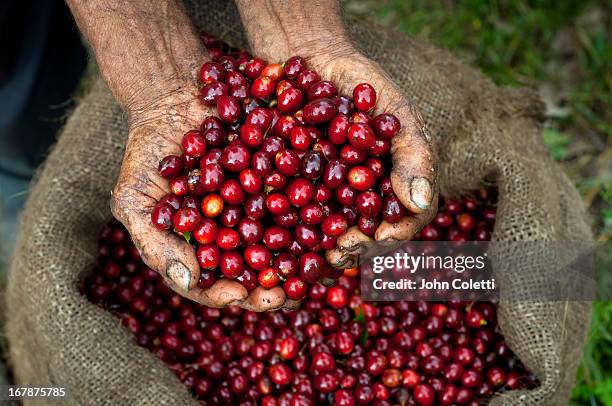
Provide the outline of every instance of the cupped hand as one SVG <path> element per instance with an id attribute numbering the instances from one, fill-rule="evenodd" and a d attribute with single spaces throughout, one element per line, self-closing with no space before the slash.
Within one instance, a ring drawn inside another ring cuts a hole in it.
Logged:
<path id="1" fill-rule="evenodd" d="M 436 212 L 438 195 L 437 182 L 437 157 L 433 140 L 428 134 L 422 117 L 416 108 L 401 92 L 379 65 L 365 57 L 350 47 L 326 53 L 314 55 L 309 59 L 310 64 L 322 77 L 337 84 L 340 94 L 352 95 L 353 88 L 360 83 L 370 83 L 377 92 L 377 104 L 373 114 L 388 113 L 395 115 L 399 120 L 402 126 L 398 134 L 391 140 L 392 168 L 390 176 L 394 192 L 401 202 L 408 210 L 408 214 L 399 223 L 390 223 L 383 221 L 377 229 L 375 235 L 376 241 L 393 240 L 409 240 L 425 225 L 432 219 Z M 355 266 L 354 260 L 357 256 L 348 254 L 363 254 L 363 244 L 372 240 L 354 227 L 338 240 L 338 248 L 327 253 L 328 260 L 334 265 L 347 261 L 343 266 L 348 267 Z"/>
<path id="2" fill-rule="evenodd" d="M 161 159 L 168 155 L 182 155 L 181 139 L 187 131 L 198 128 L 205 117 L 215 115 L 215 111 L 203 105 L 198 99 L 198 90 L 196 84 L 174 88 L 153 106 L 141 108 L 130 113 L 129 135 L 124 158 L 118 180 L 112 194 L 111 207 L 113 215 L 124 224 L 130 233 L 145 263 L 161 274 L 172 289 L 183 296 L 202 304 L 213 307 L 222 307 L 233 304 L 252 310 L 263 311 L 275 309 L 285 305 L 291 307 L 291 302 L 285 303 L 285 294 L 281 287 L 266 289 L 259 287 L 249 293 L 242 284 L 234 280 L 220 278 L 208 290 L 198 287 L 200 269 L 195 253 L 194 247 L 172 231 L 160 231 L 152 224 L 151 215 L 153 208 L 163 196 L 169 193 L 169 182 L 158 174 L 158 165 Z"/>
<path id="3" fill-rule="evenodd" d="M 401 202 L 408 210 L 407 215 L 399 222 L 394 224 L 383 221 L 377 229 L 374 237 L 376 241 L 393 240 L 409 240 L 434 217 L 437 207 L 438 194 L 437 179 L 437 158 L 435 141 L 428 134 L 421 114 L 378 64 L 364 56 L 351 45 L 345 42 L 329 43 L 312 39 L 298 46 L 291 46 L 288 42 L 273 45 L 264 38 L 255 36 L 251 42 L 254 54 L 261 54 L 270 60 L 284 60 L 293 55 L 303 56 L 308 64 L 308 68 L 317 72 L 323 80 L 330 80 L 336 84 L 339 94 L 352 97 L 354 87 L 361 83 L 370 83 L 376 91 L 377 104 L 372 114 L 389 113 L 395 115 L 401 123 L 401 129 L 391 142 L 392 165 L 391 180 L 394 192 Z M 360 255 L 365 254 L 368 242 L 373 240 L 354 226 L 338 239 L 338 247 L 326 254 L 329 263 L 337 267 L 350 268 L 356 266 Z"/>

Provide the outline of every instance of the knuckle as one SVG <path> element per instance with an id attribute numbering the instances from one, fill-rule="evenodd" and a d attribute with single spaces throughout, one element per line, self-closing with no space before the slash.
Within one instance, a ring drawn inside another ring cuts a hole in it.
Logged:
<path id="1" fill-rule="evenodd" d="M 120 220 L 125 220 L 127 213 L 126 208 L 128 203 L 126 198 L 124 189 L 121 187 L 117 187 L 113 190 L 110 201 L 110 206 L 111 212 L 116 219 Z"/>

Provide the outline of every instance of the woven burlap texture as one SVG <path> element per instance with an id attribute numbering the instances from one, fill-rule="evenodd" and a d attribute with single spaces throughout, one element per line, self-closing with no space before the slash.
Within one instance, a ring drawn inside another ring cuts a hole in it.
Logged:
<path id="1" fill-rule="evenodd" d="M 180 382 L 159 360 L 137 345 L 115 316 L 91 304 L 77 292 L 77 284 L 81 275 L 90 269 L 95 259 L 98 229 L 110 218 L 109 197 L 119 169 L 127 133 L 125 117 L 103 81 L 99 80 L 71 116 L 33 186 L 22 220 L 22 226 L 11 267 L 7 298 L 8 317 L 7 328 L 12 365 L 18 383 L 34 385 L 61 385 L 69 387 L 69 399 L 60 403 L 80 405 L 117 404 L 136 405 L 191 404 L 194 400 Z M 430 133 L 440 140 L 440 182 L 444 194 L 461 195 L 491 182 L 499 187 L 498 219 L 493 238 L 507 241 L 539 240 L 590 239 L 591 235 L 579 195 L 561 170 L 549 157 L 541 141 L 542 104 L 531 92 L 499 87 L 448 53 L 423 42 L 372 24 L 346 20 L 357 47 L 380 64 L 424 114 Z M 529 369 L 535 372 L 542 384 L 535 390 L 509 392 L 495 398 L 492 405 L 540 404 L 555 405 L 567 404 L 590 319 L 590 304 L 581 302 L 551 302 L 523 301 L 513 303 L 501 302 L 499 308 L 500 324 L 508 343 Z M 247 47 L 233 1 L 187 4 L 197 26 L 237 46 Z M 520 289 L 519 279 L 513 288 Z"/>

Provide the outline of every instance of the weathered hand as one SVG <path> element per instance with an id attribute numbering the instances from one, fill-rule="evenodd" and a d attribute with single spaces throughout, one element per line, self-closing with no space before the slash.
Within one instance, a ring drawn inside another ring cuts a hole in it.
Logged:
<path id="1" fill-rule="evenodd" d="M 112 196 L 112 212 L 128 229 L 146 265 L 159 272 L 173 289 L 184 296 L 207 306 L 222 307 L 231 304 L 236 304 L 249 309 L 263 311 L 281 307 L 285 301 L 284 291 L 279 287 L 270 290 L 258 288 L 249 294 L 242 284 L 237 281 L 221 278 L 209 289 L 204 290 L 196 286 L 200 276 L 200 270 L 193 247 L 172 231 L 163 232 L 154 227 L 151 221 L 151 211 L 160 199 L 169 192 L 169 182 L 160 176 L 157 170 L 159 161 L 168 154 L 181 155 L 181 138 L 185 132 L 199 127 L 204 117 L 216 114 L 213 110 L 202 105 L 197 98 L 197 86 L 180 88 L 169 94 L 152 109 L 131 114 L 131 123 L 125 155 L 118 181 Z"/>
<path id="2" fill-rule="evenodd" d="M 402 129 L 392 140 L 391 152 L 393 165 L 391 179 L 394 192 L 410 213 L 397 224 L 382 222 L 375 234 L 375 240 L 410 240 L 435 214 L 438 199 L 436 146 L 426 131 L 423 120 L 416 108 L 378 64 L 364 56 L 353 47 L 343 26 L 337 1 L 329 0 L 314 0 L 308 4 L 265 1 L 266 7 L 250 7 L 247 0 L 238 0 L 237 4 L 246 30 L 253 53 L 270 61 L 284 61 L 295 54 L 305 58 L 310 68 L 318 72 L 322 79 L 334 81 L 340 94 L 351 96 L 355 86 L 361 83 L 370 83 L 377 92 L 377 104 L 374 114 L 385 112 L 393 114 L 401 121 Z M 363 244 L 371 239 L 354 227 L 338 239 L 338 248 L 327 253 L 327 258 L 330 263 L 339 267 L 353 267 L 358 254 L 363 253 Z"/>
<path id="3" fill-rule="evenodd" d="M 392 185 L 396 195 L 409 212 L 399 223 L 392 224 L 383 221 L 375 233 L 375 240 L 409 240 L 435 215 L 438 195 L 436 181 L 436 155 L 433 140 L 428 136 L 422 117 L 413 104 L 402 94 L 380 66 L 349 47 L 332 52 L 313 55 L 308 60 L 311 66 L 324 78 L 337 84 L 340 93 L 350 95 L 357 84 L 368 82 L 377 90 L 377 105 L 374 114 L 385 112 L 393 114 L 400 120 L 402 127 L 400 131 L 392 140 L 391 150 L 393 167 L 391 174 Z M 356 226 L 338 240 L 339 248 L 326 254 L 330 263 L 339 265 L 350 259 L 345 254 L 354 250 L 356 243 L 366 242 L 371 239 L 359 231 Z M 354 262 L 346 262 L 343 266 L 354 266 Z"/>

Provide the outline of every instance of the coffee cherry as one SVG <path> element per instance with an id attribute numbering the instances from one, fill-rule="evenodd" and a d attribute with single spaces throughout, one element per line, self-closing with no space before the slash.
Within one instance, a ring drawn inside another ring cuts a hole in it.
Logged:
<path id="1" fill-rule="evenodd" d="M 151 219 L 155 227 L 161 230 L 166 230 L 170 229 L 173 225 L 173 216 L 176 210 L 169 203 L 159 202 L 153 209 L 151 215 Z"/>
<path id="2" fill-rule="evenodd" d="M 220 96 L 224 95 L 228 95 L 229 90 L 227 85 L 221 82 L 211 82 L 204 85 L 200 90 L 200 100 L 206 105 L 211 107 L 215 106 Z"/>
<path id="3" fill-rule="evenodd" d="M 299 262 L 299 270 L 300 278 L 305 281 L 311 283 L 317 282 L 321 276 L 324 268 L 325 267 L 325 263 L 322 257 L 315 253 L 309 252 L 300 257 Z"/>
<path id="4" fill-rule="evenodd" d="M 317 228 L 304 224 L 298 224 L 295 228 L 294 232 L 295 238 L 298 242 L 307 248 L 314 248 L 320 241 L 321 237 L 319 232 Z"/>
<path id="5" fill-rule="evenodd" d="M 360 231 L 366 235 L 370 237 L 373 237 L 379 224 L 378 220 L 373 218 L 364 217 L 360 217 L 357 224 Z"/>
<path id="6" fill-rule="evenodd" d="M 293 148 L 297 150 L 307 150 L 311 143 L 312 139 L 308 131 L 305 127 L 295 127 L 291 130 L 290 137 L 290 141 Z"/>
<path id="7" fill-rule="evenodd" d="M 226 72 L 225 81 L 226 85 L 231 87 L 232 86 L 245 86 L 247 85 L 247 81 L 245 77 L 240 73 L 236 71 L 228 71 Z"/>
<path id="8" fill-rule="evenodd" d="M 346 219 L 343 215 L 339 214 L 334 214 L 327 217 L 323 222 L 321 228 L 324 234 L 331 237 L 338 237 L 346 232 L 348 225 Z"/>
<path id="9" fill-rule="evenodd" d="M 260 58 L 255 57 L 251 59 L 243 65 L 239 65 L 238 69 L 243 72 L 248 78 L 253 79 L 257 78 L 261 73 L 266 65 L 266 62 Z"/>
<path id="10" fill-rule="evenodd" d="M 182 145 L 185 155 L 196 158 L 201 157 L 205 153 L 206 149 L 206 144 L 205 139 L 201 137 L 200 132 L 196 130 L 193 130 L 188 132 L 183 136 L 182 141 Z"/>
<path id="11" fill-rule="evenodd" d="M 361 83 L 354 88 L 353 93 L 353 101 L 357 109 L 364 112 L 368 112 L 374 108 L 376 104 L 376 93 L 373 87 L 369 84 L 365 83 Z"/>
<path id="12" fill-rule="evenodd" d="M 282 150 L 276 154 L 275 161 L 275 166 L 283 175 L 288 176 L 294 176 L 298 171 L 300 163 L 300 159 L 295 151 L 289 150 Z"/>
<path id="13" fill-rule="evenodd" d="M 265 216 L 266 212 L 266 199 L 262 193 L 251 195 L 247 196 L 244 206 L 245 215 L 249 218 L 253 220 L 260 220 Z"/>
<path id="14" fill-rule="evenodd" d="M 484 317 L 480 311 L 473 309 L 472 309 L 466 314 L 465 319 L 465 321 L 468 326 L 472 328 L 479 328 L 487 324 L 486 319 L 485 321 Z"/>
<path id="15" fill-rule="evenodd" d="M 288 213 L 290 208 L 290 202 L 288 198 L 284 195 L 279 193 L 273 193 L 268 196 L 265 201 L 266 207 L 272 214 L 279 215 Z"/>
<path id="16" fill-rule="evenodd" d="M 163 178 L 170 179 L 174 178 L 181 175 L 183 168 L 183 162 L 180 156 L 172 155 L 168 155 L 161 160 L 158 167 L 158 171 Z"/>
<path id="17" fill-rule="evenodd" d="M 240 184 L 245 192 L 252 194 L 256 194 L 260 192 L 263 188 L 263 183 L 260 177 L 256 174 L 254 170 L 249 168 L 241 171 L 239 175 Z"/>
<path id="18" fill-rule="evenodd" d="M 418 384 L 414 389 L 413 395 L 415 400 L 418 405 L 423 406 L 429 406 L 434 404 L 435 398 L 435 393 L 431 386 L 424 384 Z"/>
<path id="19" fill-rule="evenodd" d="M 263 133 L 260 128 L 253 125 L 245 124 L 240 128 L 240 136 L 243 142 L 249 147 L 254 148 L 259 146 L 263 141 L 264 137 Z"/>
<path id="20" fill-rule="evenodd" d="M 350 169 L 348 173 L 348 184 L 355 189 L 359 191 L 365 191 L 369 189 L 374 185 L 375 181 L 375 177 L 374 172 L 370 169 L 366 167 L 362 166 L 357 166 Z"/>
<path id="21" fill-rule="evenodd" d="M 261 73 L 261 76 L 268 77 L 272 79 L 273 81 L 277 81 L 283 77 L 284 73 L 283 67 L 279 64 L 277 63 L 272 63 L 265 66 Z"/>
<path id="22" fill-rule="evenodd" d="M 324 159 L 323 155 L 319 152 L 315 151 L 310 151 L 305 153 L 305 154 L 302 158 L 299 170 L 300 174 L 306 178 L 312 180 L 319 178 L 323 174 L 324 168 Z"/>
<path id="23" fill-rule="evenodd" d="M 273 126 L 273 135 L 282 139 L 288 139 L 290 135 L 292 129 L 300 125 L 301 124 L 294 115 L 286 115 L 280 117 Z"/>
<path id="24" fill-rule="evenodd" d="M 298 178 L 290 182 L 286 190 L 287 197 L 292 205 L 296 207 L 302 207 L 309 203 L 313 199 L 315 191 L 314 187 L 310 181 L 304 178 Z M 283 214 L 281 213 L 274 213 L 277 214 Z"/>
<path id="25" fill-rule="evenodd" d="M 344 145 L 340 151 L 340 157 L 342 161 L 349 165 L 357 165 L 362 163 L 366 161 L 367 156 L 366 152 L 352 145 Z"/>
<path id="26" fill-rule="evenodd" d="M 337 88 L 332 82 L 328 81 L 321 81 L 314 83 L 308 87 L 307 94 L 309 100 L 314 100 L 324 98 L 328 98 L 330 99 L 337 95 Z"/>
<path id="27" fill-rule="evenodd" d="M 227 228 L 223 227 L 218 230 L 216 241 L 216 245 L 223 250 L 233 250 L 237 248 L 240 244 L 240 237 L 238 233 L 234 230 Z"/>
<path id="28" fill-rule="evenodd" d="M 279 285 L 280 279 L 276 272 L 273 268 L 266 268 L 259 273 L 258 278 L 258 284 L 265 288 L 269 289 L 273 287 Z"/>
<path id="29" fill-rule="evenodd" d="M 225 95 L 221 95 L 217 100 L 217 111 L 220 118 L 224 121 L 228 123 L 233 123 L 237 122 L 240 117 L 241 113 L 241 109 L 238 100 L 234 97 Z"/>
<path id="30" fill-rule="evenodd" d="M 339 145 L 343 145 L 347 140 L 347 132 L 350 125 L 349 121 L 346 115 L 342 114 L 337 114 L 331 121 L 328 127 L 327 133 L 330 141 L 334 144 Z"/>
<path id="31" fill-rule="evenodd" d="M 269 77 L 265 76 L 260 76 L 254 80 L 251 86 L 250 91 L 251 95 L 255 98 L 265 100 L 267 100 L 273 95 L 275 88 L 274 80 Z"/>
<path id="32" fill-rule="evenodd" d="M 400 221 L 404 217 L 405 213 L 405 208 L 399 200 L 395 195 L 389 195 L 383 200 L 382 207 L 382 216 L 383 220 L 392 223 L 396 223 Z"/>
<path id="33" fill-rule="evenodd" d="M 240 183 L 234 179 L 227 179 L 223 184 L 220 191 L 220 195 L 225 202 L 231 205 L 237 205 L 242 203 L 245 198 L 245 194 L 243 189 Z"/>
<path id="34" fill-rule="evenodd" d="M 260 244 L 255 244 L 246 248 L 244 252 L 244 257 L 247 264 L 252 268 L 258 271 L 262 271 L 267 268 L 268 268 L 272 259 L 272 255 L 269 249 L 264 246 Z"/>
<path id="35" fill-rule="evenodd" d="M 253 154 L 251 160 L 251 169 L 256 175 L 260 177 L 264 177 L 270 174 L 272 170 L 272 166 L 270 158 L 266 153 L 262 151 L 258 151 Z"/>
<path id="36" fill-rule="evenodd" d="M 201 268 L 213 270 L 219 266 L 221 255 L 220 251 L 217 245 L 213 244 L 203 244 L 199 245 L 196 251 L 196 256 L 199 264 Z"/>
<path id="37" fill-rule="evenodd" d="M 476 223 L 474 219 L 470 214 L 464 213 L 457 216 L 457 227 L 460 231 L 469 232 L 473 230 L 476 226 Z"/>
<path id="38" fill-rule="evenodd" d="M 304 102 L 304 98 L 303 94 L 299 89 L 295 88 L 286 88 L 278 97 L 278 103 L 277 105 L 280 112 L 284 114 L 292 114 L 299 110 Z"/>
<path id="39" fill-rule="evenodd" d="M 242 273 L 244 266 L 242 257 L 239 252 L 233 251 L 225 251 L 221 253 L 221 254 L 219 267 L 224 276 L 231 279 L 238 277 Z"/>
<path id="40" fill-rule="evenodd" d="M 199 73 L 200 81 L 205 84 L 213 82 L 222 82 L 225 77 L 225 70 L 221 64 L 214 62 L 207 62 L 202 65 Z"/>
<path id="41" fill-rule="evenodd" d="M 296 89 L 296 86 L 294 82 L 290 80 L 282 79 L 284 80 L 281 80 L 276 84 L 275 93 L 277 97 L 277 102 L 279 102 L 280 104 L 279 98 L 280 96 L 285 90 L 290 89 Z"/>
<path id="42" fill-rule="evenodd" d="M 159 203 L 168 203 L 174 210 L 178 210 L 181 207 L 183 199 L 182 198 L 170 193 L 166 195 L 160 199 Z"/>
<path id="43" fill-rule="evenodd" d="M 322 209 L 320 204 L 316 203 L 309 203 L 300 209 L 299 215 L 299 219 L 306 224 L 311 225 L 315 225 L 319 224 L 324 221 L 325 216 Z"/>
<path id="44" fill-rule="evenodd" d="M 380 212 L 382 207 L 382 201 L 379 195 L 372 191 L 366 191 L 358 194 L 355 200 L 355 206 L 359 214 L 366 217 L 373 217 L 377 216 Z"/>
<path id="45" fill-rule="evenodd" d="M 255 220 L 249 218 L 245 218 L 240 221 L 238 225 L 237 230 L 240 235 L 241 240 L 248 244 L 253 244 L 260 241 L 263 237 L 264 231 L 263 227 L 261 223 Z"/>
<path id="46" fill-rule="evenodd" d="M 327 290 L 325 299 L 327 304 L 334 308 L 338 309 L 342 308 L 346 306 L 348 302 L 348 293 L 344 287 L 336 285 L 329 288 Z"/>
<path id="47" fill-rule="evenodd" d="M 295 226 L 300 220 L 299 215 L 295 208 L 291 207 L 288 212 L 284 214 L 276 215 L 273 218 L 274 223 L 279 226 L 283 228 L 289 228 Z"/>
<path id="48" fill-rule="evenodd" d="M 323 174 L 323 181 L 327 187 L 331 189 L 335 189 L 343 185 L 346 181 L 348 174 L 348 169 L 347 165 L 336 159 L 332 159 L 326 164 Z"/>
<path id="49" fill-rule="evenodd" d="M 193 236 L 196 241 L 200 244 L 206 245 L 211 243 L 216 240 L 218 232 L 218 228 L 216 223 L 212 220 L 208 218 L 203 218 L 196 227 L 193 232 Z"/>
<path id="50" fill-rule="evenodd" d="M 197 209 L 190 208 L 182 208 L 177 210 L 173 217 L 172 222 L 175 229 L 179 232 L 190 232 L 194 230 L 198 223 L 201 219 L 201 216 Z"/>
<path id="51" fill-rule="evenodd" d="M 293 56 L 287 60 L 287 61 L 284 65 L 284 72 L 287 78 L 292 79 L 296 79 L 301 72 L 306 69 L 306 63 L 304 59 L 298 56 Z"/>
<path id="52" fill-rule="evenodd" d="M 210 192 L 219 190 L 224 181 L 225 177 L 222 167 L 218 164 L 213 163 L 204 165 L 201 169 L 200 183 L 205 191 Z"/>
<path id="53" fill-rule="evenodd" d="M 376 139 L 374 133 L 370 127 L 366 124 L 360 123 L 356 123 L 350 125 L 347 130 L 347 138 L 351 145 L 352 145 L 356 148 L 366 150 L 371 148 L 375 145 Z"/>
<path id="54" fill-rule="evenodd" d="M 245 125 L 250 125 L 254 126 L 258 128 L 265 133 L 270 127 L 272 123 L 272 114 L 266 108 L 257 107 L 247 114 L 245 121 Z"/>
<path id="55" fill-rule="evenodd" d="M 292 300 L 301 300 L 306 294 L 307 289 L 306 288 L 306 284 L 300 278 L 296 277 L 291 277 L 286 280 L 283 285 L 283 288 L 288 298 Z"/>
<path id="56" fill-rule="evenodd" d="M 249 151 L 245 146 L 236 143 L 228 146 L 224 148 L 220 159 L 220 163 L 222 167 L 229 171 L 234 172 L 239 172 L 247 168 L 250 162 L 251 157 Z"/>
<path id="57" fill-rule="evenodd" d="M 299 89 L 303 91 L 307 91 L 310 86 L 320 80 L 320 76 L 315 72 L 307 69 L 303 69 L 298 75 L 296 79 L 296 83 Z"/>
<path id="58" fill-rule="evenodd" d="M 373 128 L 377 135 L 389 139 L 394 137 L 399 131 L 401 127 L 399 120 L 395 116 L 391 114 L 384 113 L 377 116 L 373 119 L 371 123 Z"/>
<path id="59" fill-rule="evenodd" d="M 224 206 L 223 199 L 219 195 L 213 194 L 209 194 L 203 198 L 201 204 L 201 210 L 205 217 L 213 218 L 219 215 L 223 210 Z"/>
<path id="60" fill-rule="evenodd" d="M 338 113 L 338 109 L 334 102 L 329 99 L 325 98 L 321 98 L 310 102 L 305 105 L 303 110 L 304 112 L 304 119 L 307 124 L 312 125 L 316 125 L 328 122 Z"/>

